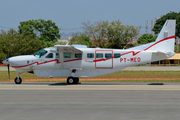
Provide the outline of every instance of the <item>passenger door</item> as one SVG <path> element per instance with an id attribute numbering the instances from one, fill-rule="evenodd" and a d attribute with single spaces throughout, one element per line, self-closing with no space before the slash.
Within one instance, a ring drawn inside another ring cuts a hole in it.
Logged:
<path id="1" fill-rule="evenodd" d="M 95 53 L 95 68 L 98 69 L 112 69 L 113 67 L 113 55 L 112 57 L 113 53 L 113 50 L 96 50 Z"/>

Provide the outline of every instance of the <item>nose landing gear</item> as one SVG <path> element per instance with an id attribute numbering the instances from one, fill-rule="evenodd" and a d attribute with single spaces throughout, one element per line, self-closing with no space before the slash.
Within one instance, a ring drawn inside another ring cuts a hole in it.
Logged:
<path id="1" fill-rule="evenodd" d="M 22 83 L 22 79 L 19 77 L 21 73 L 19 72 L 18 71 L 17 76 L 14 80 L 15 84 L 21 84 Z"/>
<path id="2" fill-rule="evenodd" d="M 22 83 L 22 79 L 20 77 L 16 77 L 14 80 L 15 84 L 21 84 Z"/>

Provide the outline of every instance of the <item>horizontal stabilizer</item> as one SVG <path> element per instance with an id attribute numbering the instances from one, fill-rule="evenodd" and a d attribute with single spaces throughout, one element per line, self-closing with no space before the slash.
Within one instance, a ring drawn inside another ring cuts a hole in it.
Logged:
<path id="1" fill-rule="evenodd" d="M 152 51 L 152 53 L 159 54 L 165 54 L 168 58 L 174 56 L 175 54 L 175 52 L 170 52 L 158 51 Z"/>

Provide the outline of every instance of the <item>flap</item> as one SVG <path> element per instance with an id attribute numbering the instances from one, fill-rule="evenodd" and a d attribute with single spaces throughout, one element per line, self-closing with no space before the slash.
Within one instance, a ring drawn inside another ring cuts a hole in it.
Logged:
<path id="1" fill-rule="evenodd" d="M 67 45 L 56 45 L 54 46 L 57 51 L 60 52 L 64 52 L 77 53 L 82 53 L 82 51 L 76 48 L 73 47 L 75 46 Z"/>

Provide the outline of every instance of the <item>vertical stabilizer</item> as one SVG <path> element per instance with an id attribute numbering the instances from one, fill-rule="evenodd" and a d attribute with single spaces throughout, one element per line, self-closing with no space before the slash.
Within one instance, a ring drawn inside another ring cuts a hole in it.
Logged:
<path id="1" fill-rule="evenodd" d="M 175 32 L 176 20 L 167 20 L 164 25 L 159 34 L 154 44 L 149 48 L 147 50 L 159 51 L 167 53 L 170 52 L 174 52 L 175 36 Z"/>

